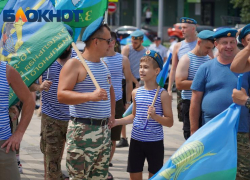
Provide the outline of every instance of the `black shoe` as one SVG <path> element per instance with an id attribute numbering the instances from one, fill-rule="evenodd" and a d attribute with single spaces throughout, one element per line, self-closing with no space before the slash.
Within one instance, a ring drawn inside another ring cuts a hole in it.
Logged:
<path id="1" fill-rule="evenodd" d="M 113 175 L 109 172 L 108 171 L 108 176 L 107 180 L 113 180 Z"/>
<path id="2" fill-rule="evenodd" d="M 129 145 L 127 139 L 123 138 L 121 138 L 119 142 L 116 146 L 118 148 L 124 147 L 128 147 Z"/>
<path id="3" fill-rule="evenodd" d="M 113 167 L 113 164 L 111 163 L 109 163 L 109 167 Z"/>

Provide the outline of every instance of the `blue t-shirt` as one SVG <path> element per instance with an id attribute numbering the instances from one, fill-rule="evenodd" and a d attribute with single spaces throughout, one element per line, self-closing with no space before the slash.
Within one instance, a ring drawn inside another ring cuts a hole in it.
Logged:
<path id="1" fill-rule="evenodd" d="M 216 116 L 229 107 L 233 102 L 232 97 L 232 93 L 233 89 L 237 87 L 238 73 L 235 73 L 230 70 L 230 64 L 224 65 L 218 62 L 217 58 L 209 61 L 201 65 L 198 70 L 193 81 L 191 88 L 193 90 L 200 91 L 204 92 L 202 102 L 202 111 L 203 125 L 209 121 Z M 240 120 L 238 130 L 238 132 L 249 132 L 249 124 L 248 119 L 249 113 L 248 109 L 244 106 L 242 106 L 241 111 Z M 248 92 L 249 88 L 250 78 L 250 73 L 243 73 L 242 86 Z"/>

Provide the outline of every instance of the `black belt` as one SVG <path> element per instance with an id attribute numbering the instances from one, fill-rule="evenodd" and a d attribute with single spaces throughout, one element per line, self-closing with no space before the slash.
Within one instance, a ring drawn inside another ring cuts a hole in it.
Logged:
<path id="1" fill-rule="evenodd" d="M 77 122 L 79 122 L 85 124 L 99 126 L 106 126 L 104 125 L 108 124 L 108 122 L 109 118 L 98 119 L 90 118 L 81 118 L 71 117 L 71 120 Z"/>

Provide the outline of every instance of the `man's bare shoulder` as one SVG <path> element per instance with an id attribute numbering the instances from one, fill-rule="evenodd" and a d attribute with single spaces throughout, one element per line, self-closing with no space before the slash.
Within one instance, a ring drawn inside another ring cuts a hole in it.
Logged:
<path id="1" fill-rule="evenodd" d="M 188 55 L 186 54 L 184 54 L 179 61 L 181 62 L 185 62 L 186 63 L 190 61 L 190 59 Z"/>
<path id="2" fill-rule="evenodd" d="M 180 46 L 181 46 L 181 42 L 179 42 L 175 44 L 174 47 L 175 50 L 179 50 Z"/>
<path id="3" fill-rule="evenodd" d="M 66 62 L 64 66 L 70 67 L 74 67 L 78 66 L 78 68 L 80 64 L 81 65 L 82 64 L 80 60 L 76 58 L 72 58 L 70 59 Z"/>
<path id="4" fill-rule="evenodd" d="M 121 54 L 125 56 L 128 56 L 130 48 L 130 46 L 129 45 L 125 45 L 127 46 L 123 47 Z"/>

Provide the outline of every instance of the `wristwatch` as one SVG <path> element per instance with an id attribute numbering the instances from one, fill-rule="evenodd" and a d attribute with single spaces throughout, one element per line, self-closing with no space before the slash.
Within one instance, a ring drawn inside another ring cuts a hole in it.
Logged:
<path id="1" fill-rule="evenodd" d="M 249 97 L 246 102 L 245 105 L 249 110 L 250 108 L 250 97 Z"/>
<path id="2" fill-rule="evenodd" d="M 131 101 L 126 101 L 126 105 L 127 104 L 131 105 Z"/>

